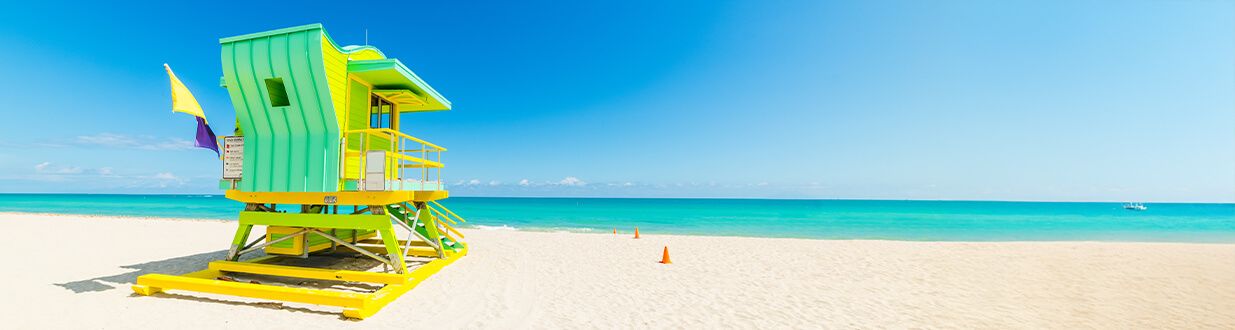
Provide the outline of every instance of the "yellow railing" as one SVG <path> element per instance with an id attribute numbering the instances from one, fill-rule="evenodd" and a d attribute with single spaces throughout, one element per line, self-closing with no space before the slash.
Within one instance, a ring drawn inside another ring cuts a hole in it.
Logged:
<path id="1" fill-rule="evenodd" d="M 441 161 L 441 153 L 447 149 L 434 144 L 395 130 L 384 128 L 370 128 L 344 131 L 341 143 L 342 163 L 340 167 L 341 177 L 347 180 L 356 179 L 357 190 L 365 190 L 365 182 L 369 180 L 383 180 L 383 190 L 444 190 L 441 178 L 441 171 L 444 165 Z M 367 154 L 371 151 L 386 151 L 385 178 L 368 178 L 366 169 L 368 160 Z"/>

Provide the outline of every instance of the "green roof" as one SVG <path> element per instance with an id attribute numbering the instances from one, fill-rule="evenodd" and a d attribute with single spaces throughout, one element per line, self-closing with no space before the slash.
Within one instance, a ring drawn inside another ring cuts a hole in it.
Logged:
<path id="1" fill-rule="evenodd" d="M 396 59 L 381 59 L 377 60 L 368 60 L 348 61 L 347 73 L 353 74 L 373 85 L 374 89 L 390 90 L 395 89 L 405 89 L 425 100 L 426 104 L 422 106 L 401 109 L 409 111 L 428 111 L 447 110 L 451 108 L 450 102 L 441 95 L 409 69 Z"/>
<path id="2" fill-rule="evenodd" d="M 225 43 L 270 36 L 286 34 L 305 30 L 318 29 L 324 29 L 320 23 L 313 23 L 315 24 L 310 24 L 293 27 L 279 29 L 243 35 L 224 38 L 220 39 L 220 43 Z"/>

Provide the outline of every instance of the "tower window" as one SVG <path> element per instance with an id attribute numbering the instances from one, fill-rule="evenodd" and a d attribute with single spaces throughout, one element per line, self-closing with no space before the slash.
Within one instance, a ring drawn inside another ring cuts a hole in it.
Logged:
<path id="1" fill-rule="evenodd" d="M 290 102 L 282 78 L 268 78 L 264 80 L 268 94 L 270 103 L 272 107 L 290 106 Z"/>
<path id="2" fill-rule="evenodd" d="M 371 95 L 370 122 L 370 128 L 393 128 L 394 112 L 394 106 L 392 102 L 375 95 Z"/>

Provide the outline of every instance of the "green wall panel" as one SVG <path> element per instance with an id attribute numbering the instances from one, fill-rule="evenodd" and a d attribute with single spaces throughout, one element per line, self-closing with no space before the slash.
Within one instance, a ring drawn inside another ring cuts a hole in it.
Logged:
<path id="1" fill-rule="evenodd" d="M 243 191 L 262 192 L 318 192 L 338 190 L 338 160 L 340 132 L 326 80 L 321 47 L 322 30 L 318 24 L 247 37 L 228 38 L 221 41 L 224 76 L 241 128 L 245 133 L 244 176 L 238 188 Z M 277 107 L 272 106 L 265 82 L 266 78 L 282 78 L 290 105 Z"/>

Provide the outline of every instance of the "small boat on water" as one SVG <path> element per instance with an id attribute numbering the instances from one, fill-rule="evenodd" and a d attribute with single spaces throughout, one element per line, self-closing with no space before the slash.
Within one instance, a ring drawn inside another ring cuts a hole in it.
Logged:
<path id="1" fill-rule="evenodd" d="M 1139 211 L 1143 211 L 1147 210 L 1147 208 L 1144 204 L 1140 203 L 1124 203 L 1123 208 L 1127 210 Z"/>

